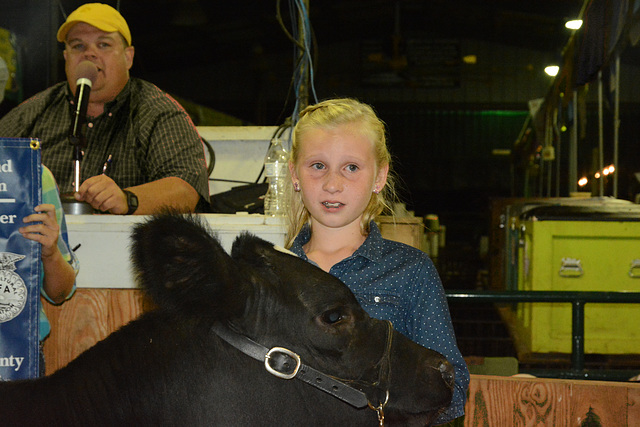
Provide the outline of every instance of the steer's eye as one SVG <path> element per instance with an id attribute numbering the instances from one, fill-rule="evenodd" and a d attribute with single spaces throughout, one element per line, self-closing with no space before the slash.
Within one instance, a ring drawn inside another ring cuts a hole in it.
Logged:
<path id="1" fill-rule="evenodd" d="M 321 315 L 321 317 L 323 322 L 327 324 L 334 324 L 342 320 L 343 319 L 343 315 L 340 311 L 336 310 L 330 310 L 325 312 Z"/>

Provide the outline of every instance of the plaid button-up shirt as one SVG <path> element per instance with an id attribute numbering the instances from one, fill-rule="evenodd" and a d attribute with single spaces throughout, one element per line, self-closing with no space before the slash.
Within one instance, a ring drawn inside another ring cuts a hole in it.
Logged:
<path id="1" fill-rule="evenodd" d="M 187 113 L 174 99 L 151 83 L 132 77 L 118 96 L 106 105 L 103 115 L 87 119 L 86 136 L 86 146 L 81 163 L 81 181 L 102 173 L 105 163 L 110 159 L 106 173 L 122 188 L 139 185 L 167 177 L 179 177 L 191 185 L 201 196 L 201 201 L 209 202 L 208 179 L 202 142 L 198 133 Z M 41 140 L 43 164 L 50 168 L 57 181 L 62 193 L 72 192 L 74 176 L 74 148 L 68 140 L 74 110 L 73 97 L 67 83 L 63 81 L 37 94 L 9 112 L 0 121 L 0 137 L 33 137 Z"/>

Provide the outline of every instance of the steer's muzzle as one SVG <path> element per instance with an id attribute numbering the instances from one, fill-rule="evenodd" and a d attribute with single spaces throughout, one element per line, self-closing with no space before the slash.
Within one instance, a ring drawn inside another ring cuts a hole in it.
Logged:
<path id="1" fill-rule="evenodd" d="M 390 417 L 395 411 L 398 415 L 398 419 L 405 419 L 428 420 L 442 409 L 448 406 L 453 396 L 455 374 L 452 364 L 441 354 L 436 351 L 423 347 L 410 340 L 403 335 L 396 332 L 391 361 L 391 383 L 388 410 Z"/>
<path id="2" fill-rule="evenodd" d="M 447 360 L 443 360 L 438 368 L 444 381 L 446 385 L 453 389 L 455 377 L 454 372 L 453 366 Z"/>

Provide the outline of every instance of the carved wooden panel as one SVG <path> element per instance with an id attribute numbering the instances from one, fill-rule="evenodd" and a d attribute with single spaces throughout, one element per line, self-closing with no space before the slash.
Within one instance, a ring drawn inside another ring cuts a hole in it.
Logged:
<path id="1" fill-rule="evenodd" d="M 615 426 L 633 426 L 640 425 L 640 383 L 633 383 L 575 380 L 502 377 L 478 375 L 472 375 L 469 392 L 469 399 L 466 406 L 465 426 L 487 427 L 494 426 L 547 426 L 554 427 L 590 425 Z"/>

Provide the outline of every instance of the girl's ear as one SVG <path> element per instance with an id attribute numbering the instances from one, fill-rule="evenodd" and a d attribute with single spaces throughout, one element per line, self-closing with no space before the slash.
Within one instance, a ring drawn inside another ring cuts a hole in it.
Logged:
<path id="1" fill-rule="evenodd" d="M 298 179 L 297 174 L 295 168 L 295 164 L 294 166 L 293 162 L 289 161 L 288 164 L 288 166 L 292 182 L 296 182 Z"/>
<path id="2" fill-rule="evenodd" d="M 375 181 L 375 189 L 377 189 L 377 191 L 381 191 L 386 183 L 389 169 L 389 164 L 385 164 L 379 169 L 378 174 Z"/>

